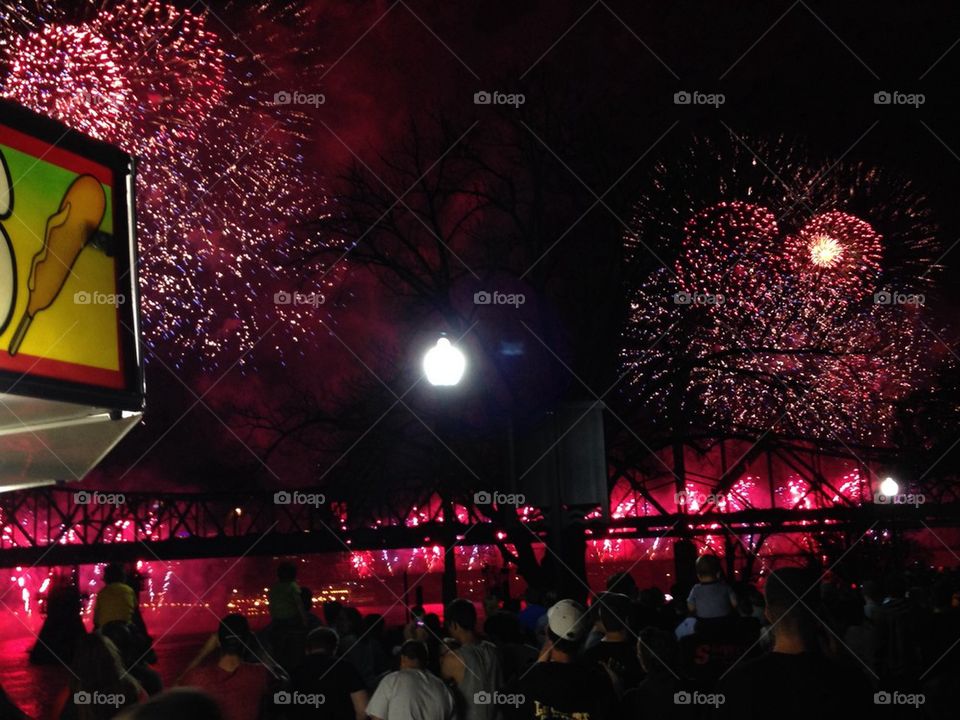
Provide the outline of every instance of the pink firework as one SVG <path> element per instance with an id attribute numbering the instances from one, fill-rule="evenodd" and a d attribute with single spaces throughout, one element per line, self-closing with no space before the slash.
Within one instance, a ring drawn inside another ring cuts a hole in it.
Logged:
<path id="1" fill-rule="evenodd" d="M 777 249 L 778 227 L 775 216 L 767 209 L 753 204 L 735 201 L 718 203 L 701 211 L 688 220 L 684 229 L 685 235 L 676 270 L 682 286 L 690 293 L 722 294 L 731 288 L 751 284 L 768 272 Z"/>
<path id="2" fill-rule="evenodd" d="M 785 242 L 785 252 L 794 272 L 824 286 L 859 297 L 873 290 L 880 274 L 883 245 L 881 237 L 869 223 L 853 215 L 838 210 L 815 216 Z"/>

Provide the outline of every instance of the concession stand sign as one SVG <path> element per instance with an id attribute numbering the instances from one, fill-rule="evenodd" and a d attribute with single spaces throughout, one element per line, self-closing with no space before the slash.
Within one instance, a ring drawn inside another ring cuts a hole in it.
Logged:
<path id="1" fill-rule="evenodd" d="M 14 105 L 0 101 L 0 491 L 81 479 L 141 419 L 145 398 L 139 334 L 134 208 L 134 161 L 129 155 Z"/>

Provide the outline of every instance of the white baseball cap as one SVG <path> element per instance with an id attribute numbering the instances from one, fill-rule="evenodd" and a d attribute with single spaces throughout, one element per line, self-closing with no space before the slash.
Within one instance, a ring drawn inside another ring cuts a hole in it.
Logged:
<path id="1" fill-rule="evenodd" d="M 572 600 L 564 599 L 553 605 L 547 612 L 548 627 L 551 632 L 562 639 L 575 641 L 582 637 L 587 627 L 584 617 L 586 612 L 583 606 Z"/>

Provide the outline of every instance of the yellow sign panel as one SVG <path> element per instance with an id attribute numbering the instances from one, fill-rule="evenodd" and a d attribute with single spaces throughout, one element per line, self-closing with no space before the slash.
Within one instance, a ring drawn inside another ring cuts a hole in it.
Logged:
<path id="1" fill-rule="evenodd" d="M 72 138 L 73 143 L 90 142 L 95 152 L 81 153 L 3 123 L 0 115 L 0 327 L 0 375 L 11 375 L 74 384 L 110 391 L 136 390 L 132 365 L 137 365 L 134 296 L 132 279 L 127 188 L 114 156 L 107 155 L 102 163 L 96 158 L 98 147 L 89 140 Z"/>

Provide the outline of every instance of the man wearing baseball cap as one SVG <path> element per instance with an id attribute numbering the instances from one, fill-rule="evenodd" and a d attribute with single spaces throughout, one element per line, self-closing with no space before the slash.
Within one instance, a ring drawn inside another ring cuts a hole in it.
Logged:
<path id="1" fill-rule="evenodd" d="M 615 697 L 610 677 L 601 667 L 579 662 L 578 657 L 582 641 L 589 629 L 590 620 L 582 606 L 573 600 L 560 600 L 547 611 L 546 638 L 537 662 L 521 680 L 519 691 L 524 701 L 518 709 L 518 717 L 540 720 L 566 720 L 574 717 L 580 720 L 606 720 L 613 717 Z"/>

